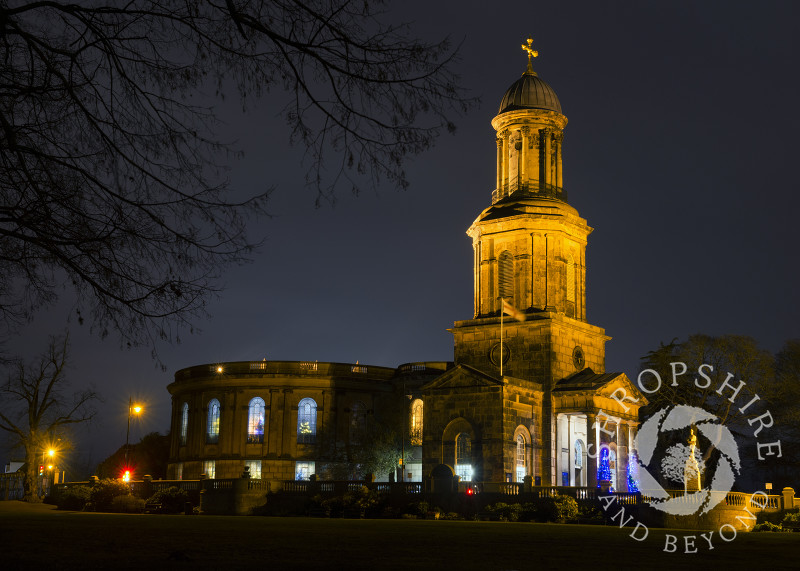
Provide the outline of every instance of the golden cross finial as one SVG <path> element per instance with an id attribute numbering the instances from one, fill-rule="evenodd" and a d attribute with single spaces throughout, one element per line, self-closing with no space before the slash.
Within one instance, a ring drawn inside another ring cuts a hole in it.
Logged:
<path id="1" fill-rule="evenodd" d="M 533 72 L 532 63 L 532 58 L 538 57 L 538 51 L 531 48 L 533 40 L 530 36 L 527 40 L 527 45 L 521 45 L 522 49 L 528 53 L 528 65 L 527 72 Z"/>

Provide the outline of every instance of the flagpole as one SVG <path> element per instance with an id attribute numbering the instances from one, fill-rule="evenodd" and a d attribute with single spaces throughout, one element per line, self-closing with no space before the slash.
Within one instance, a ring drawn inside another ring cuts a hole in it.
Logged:
<path id="1" fill-rule="evenodd" d="M 505 314 L 504 307 L 503 303 L 505 299 L 501 297 L 501 316 L 500 339 L 500 348 L 499 352 L 500 358 L 499 356 L 500 362 L 500 369 L 501 381 L 503 377 L 503 363 L 504 359 L 503 350 L 503 328 L 504 312 Z"/>

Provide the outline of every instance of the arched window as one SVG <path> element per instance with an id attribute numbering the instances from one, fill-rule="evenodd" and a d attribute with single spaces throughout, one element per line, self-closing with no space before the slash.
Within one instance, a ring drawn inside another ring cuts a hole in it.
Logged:
<path id="1" fill-rule="evenodd" d="M 314 444 L 316 441 L 316 420 L 317 404 L 312 398 L 304 398 L 299 402 L 298 407 L 297 436 L 297 443 Z"/>
<path id="2" fill-rule="evenodd" d="M 411 444 L 414 446 L 422 445 L 423 431 L 423 401 L 420 399 L 415 399 L 411 404 L 411 415 L 410 438 Z"/>
<path id="3" fill-rule="evenodd" d="M 575 278 L 576 271 L 574 259 L 572 255 L 570 254 L 567 259 L 566 268 L 566 293 L 567 301 L 574 303 L 576 300 L 576 290 L 575 286 L 576 276 Z"/>
<path id="4" fill-rule="evenodd" d="M 180 445 L 186 445 L 188 436 L 188 427 L 189 407 L 188 403 L 183 403 L 181 411 L 181 416 L 180 433 L 179 431 L 180 439 Z"/>
<path id="5" fill-rule="evenodd" d="M 217 444 L 219 437 L 220 409 L 220 404 L 217 399 L 213 399 L 209 402 L 208 406 L 207 427 L 206 440 L 208 444 Z"/>
<path id="6" fill-rule="evenodd" d="M 512 254 L 506 250 L 501 253 L 499 257 L 498 270 L 499 279 L 498 281 L 499 297 L 512 301 L 514 294 L 514 262 Z"/>
<path id="7" fill-rule="evenodd" d="M 360 444 L 366 431 L 366 406 L 361 402 L 356 401 L 351 405 L 350 424 L 350 437 L 349 439 L 351 444 Z"/>
<path id="8" fill-rule="evenodd" d="M 263 443 L 264 433 L 265 405 L 265 401 L 259 397 L 255 397 L 250 401 L 248 411 L 248 424 L 247 443 Z"/>
<path id="9" fill-rule="evenodd" d="M 575 440 L 575 448 L 574 467 L 577 469 L 581 469 L 583 464 L 583 444 L 581 440 Z"/>
<path id="10" fill-rule="evenodd" d="M 516 439 L 516 482 L 522 482 L 527 474 L 526 451 L 526 446 L 524 437 L 522 435 L 518 435 Z"/>
<path id="11" fill-rule="evenodd" d="M 471 443 L 471 439 L 468 433 L 462 432 L 457 435 L 456 440 L 456 475 L 460 476 L 463 481 L 471 481 L 473 469 L 472 468 Z"/>

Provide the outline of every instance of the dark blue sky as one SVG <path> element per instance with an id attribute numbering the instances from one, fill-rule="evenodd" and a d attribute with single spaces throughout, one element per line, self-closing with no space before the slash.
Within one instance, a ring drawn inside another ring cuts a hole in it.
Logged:
<path id="1" fill-rule="evenodd" d="M 335 207 L 314 208 L 314 192 L 303 185 L 302 149 L 288 147 L 288 132 L 278 115 L 284 95 L 276 92 L 253 104 L 245 116 L 235 101 L 219 108 L 227 124 L 219 136 L 237 140 L 246 157 L 231 164 L 231 181 L 240 193 L 275 185 L 271 217 L 252 230 L 267 239 L 251 264 L 228 271 L 220 298 L 209 307 L 213 317 L 197 324 L 201 335 L 182 334 L 182 344 L 157 348 L 167 371 L 158 369 L 147 350 L 119 351 L 116 339 L 98 340 L 67 319 L 68 303 L 42 313 L 21 334 L 15 349 L 30 353 L 42 350 L 48 334 L 71 329 L 73 348 L 71 378 L 75 387 L 94 383 L 105 399 L 95 422 L 78 438 L 75 462 L 98 462 L 124 442 L 128 395 L 145 399 L 148 407 L 140 425 L 132 426 L 132 441 L 153 430 L 167 431 L 171 406 L 166 388 L 177 369 L 202 363 L 260 359 L 337 361 L 392 366 L 411 361 L 452 359 L 452 336 L 445 330 L 456 320 L 472 318 L 472 258 L 466 228 L 489 203 L 495 175 L 495 141 L 491 122 L 505 89 L 525 71 L 526 58 L 519 46 L 530 33 L 540 54 L 533 67 L 554 89 L 569 120 L 564 139 L 564 182 L 572 204 L 594 229 L 587 250 L 588 318 L 614 338 L 607 345 L 607 369 L 635 375 L 642 355 L 662 342 L 696 333 L 750 335 L 772 352 L 800 334 L 797 292 L 798 133 L 800 129 L 797 28 L 800 12 L 795 2 L 482 2 L 438 3 L 404 2 L 401 19 L 415 21 L 420 35 L 432 39 L 448 35 L 462 44 L 460 68 L 464 85 L 483 102 L 460 120 L 455 136 L 444 135 L 433 150 L 414 159 L 407 170 L 412 187 L 400 192 L 388 185 L 355 197 L 342 193 Z"/>

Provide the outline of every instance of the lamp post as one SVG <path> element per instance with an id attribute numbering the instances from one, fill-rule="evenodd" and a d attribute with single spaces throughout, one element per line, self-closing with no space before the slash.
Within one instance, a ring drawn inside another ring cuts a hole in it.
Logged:
<path id="1" fill-rule="evenodd" d="M 44 496 L 46 495 L 45 484 L 47 482 L 48 476 L 47 477 L 48 470 L 53 470 L 53 464 L 52 464 L 55 453 L 55 451 L 53 448 L 49 448 L 47 451 L 43 450 L 42 455 L 42 461 L 41 468 L 42 466 L 41 487 L 41 495 Z M 46 455 L 50 457 L 50 464 L 48 465 L 45 461 L 45 457 Z"/>
<path id="2" fill-rule="evenodd" d="M 127 423 L 126 439 L 125 454 L 125 462 L 126 470 L 128 467 L 129 435 L 130 431 L 130 423 L 132 414 L 140 415 L 144 407 L 138 404 L 134 405 L 132 402 L 132 397 L 129 397 L 129 409 Z"/>

